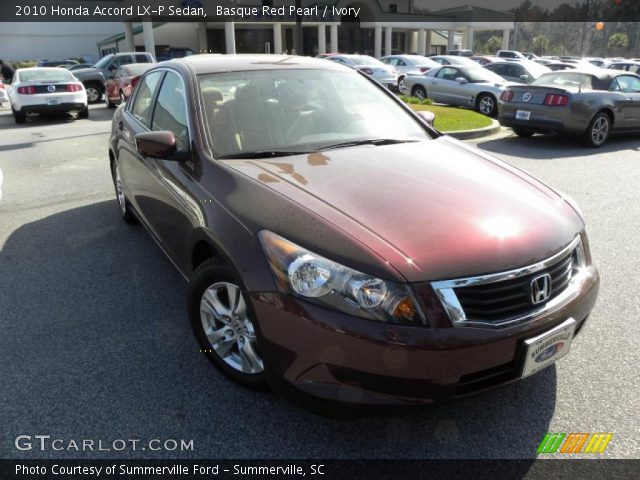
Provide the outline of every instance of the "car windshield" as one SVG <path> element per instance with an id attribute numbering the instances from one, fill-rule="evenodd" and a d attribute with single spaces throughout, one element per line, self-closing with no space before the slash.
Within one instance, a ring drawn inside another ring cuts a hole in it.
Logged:
<path id="1" fill-rule="evenodd" d="M 113 53 L 104 57 L 95 64 L 94 67 L 100 69 L 106 68 L 106 66 L 113 57 Z"/>
<path id="2" fill-rule="evenodd" d="M 254 152 L 272 152 L 274 157 L 280 152 L 285 154 L 314 152 L 352 142 L 384 143 L 427 140 L 431 138 L 424 126 L 373 82 L 352 71 L 320 70 L 262 70 L 199 75 L 199 84 L 205 109 L 209 135 L 216 155 L 220 157 L 250 155 Z"/>
<path id="3" fill-rule="evenodd" d="M 505 79 L 491 71 L 485 68 L 481 67 L 479 68 L 473 68 L 465 69 L 464 72 L 470 82 L 476 83 L 491 82 L 504 83 Z"/>
<path id="4" fill-rule="evenodd" d="M 532 83 L 532 85 L 557 86 L 571 86 L 580 87 L 586 89 L 592 89 L 592 83 L 593 77 L 590 75 L 564 70 L 566 71 L 559 71 L 545 74 L 541 76 Z"/>
<path id="5" fill-rule="evenodd" d="M 19 80 L 24 83 L 29 82 L 45 82 L 49 83 L 75 81 L 75 79 L 69 71 L 64 69 L 52 68 L 53 69 L 31 70 L 23 71 L 19 72 Z"/>

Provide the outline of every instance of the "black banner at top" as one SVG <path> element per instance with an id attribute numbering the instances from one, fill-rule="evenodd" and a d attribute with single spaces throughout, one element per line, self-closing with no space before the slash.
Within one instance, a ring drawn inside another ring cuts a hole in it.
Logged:
<path id="1" fill-rule="evenodd" d="M 429 28 L 453 28 L 462 24 L 508 22 L 640 22 L 640 3 L 636 0 L 569 0 L 565 1 L 541 0 L 413 0 L 390 3 L 377 0 L 0 0 L 0 22 L 67 22 L 71 21 L 86 22 L 140 21 L 144 19 L 166 22 L 218 22 L 223 21 L 246 22 L 343 22 L 424 23 Z"/>

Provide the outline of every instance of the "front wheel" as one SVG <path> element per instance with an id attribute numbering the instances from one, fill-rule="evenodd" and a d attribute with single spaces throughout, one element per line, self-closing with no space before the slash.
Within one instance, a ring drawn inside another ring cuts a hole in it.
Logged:
<path id="1" fill-rule="evenodd" d="M 115 190 L 120 215 L 125 222 L 131 224 L 136 223 L 136 219 L 135 215 L 132 211 L 124 192 L 124 185 L 120 173 L 119 166 L 114 162 L 111 167 L 112 174 L 112 178 Z"/>
<path id="2" fill-rule="evenodd" d="M 218 257 L 203 262 L 196 270 L 189 291 L 189 300 L 191 324 L 202 351 L 215 366 L 225 375 L 238 383 L 251 388 L 262 390 L 267 388 L 266 374 L 254 317 L 245 294 L 232 271 Z"/>
<path id="3" fill-rule="evenodd" d="M 496 100 L 494 96 L 490 94 L 483 94 L 478 97 L 476 104 L 476 110 L 480 113 L 492 117 L 497 114 L 497 104 Z"/>
<path id="4" fill-rule="evenodd" d="M 107 91 L 105 90 L 104 96 L 105 102 L 105 106 L 108 108 L 115 108 L 116 106 L 110 99 Z"/>
<path id="5" fill-rule="evenodd" d="M 412 95 L 422 101 L 426 99 L 427 98 L 427 94 L 426 90 L 423 86 L 419 85 L 418 85 L 414 87 L 412 91 Z"/>
<path id="6" fill-rule="evenodd" d="M 608 114 L 602 112 L 598 112 L 591 121 L 585 133 L 584 139 L 587 146 L 594 148 L 598 148 L 604 144 L 608 138 L 611 126 L 611 120 Z"/>

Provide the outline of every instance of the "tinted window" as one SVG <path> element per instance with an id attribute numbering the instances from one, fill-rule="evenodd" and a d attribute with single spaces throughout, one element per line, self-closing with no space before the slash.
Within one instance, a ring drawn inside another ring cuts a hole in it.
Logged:
<path id="1" fill-rule="evenodd" d="M 454 80 L 458 77 L 461 76 L 458 70 L 459 69 L 448 67 L 443 67 L 437 72 L 436 77 L 439 78 L 447 80 Z"/>
<path id="2" fill-rule="evenodd" d="M 138 120 L 147 127 L 149 127 L 151 123 L 151 115 L 152 111 L 151 107 L 151 103 L 159 82 L 164 72 L 158 71 L 146 76 L 137 86 L 135 98 L 130 108 L 131 114 Z"/>
<path id="3" fill-rule="evenodd" d="M 111 62 L 110 67 L 116 66 L 117 67 L 130 63 L 130 56 L 127 55 L 123 56 L 117 57 Z"/>
<path id="4" fill-rule="evenodd" d="M 170 131 L 174 133 L 176 140 L 176 144 L 177 150 L 185 151 L 188 150 L 189 141 L 187 116 L 186 97 L 182 81 L 177 74 L 169 72 L 165 77 L 159 92 L 153 115 L 152 130 L 157 131 Z"/>
<path id="5" fill-rule="evenodd" d="M 136 54 L 135 57 L 135 62 L 138 63 L 150 63 L 148 56 L 139 54 Z"/>

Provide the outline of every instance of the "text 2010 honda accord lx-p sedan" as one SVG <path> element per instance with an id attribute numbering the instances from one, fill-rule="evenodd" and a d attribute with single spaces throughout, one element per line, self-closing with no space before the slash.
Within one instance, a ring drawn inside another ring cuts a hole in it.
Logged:
<path id="1" fill-rule="evenodd" d="M 358 404 L 422 404 L 469 395 L 538 372 L 565 355 L 595 303 L 599 282 L 579 209 L 571 200 L 514 167 L 439 133 L 368 76 L 330 61 L 283 56 L 197 56 L 156 65 L 141 78 L 129 101 L 115 112 L 109 148 L 110 162 L 120 213 L 126 221 L 140 221 L 188 281 L 188 308 L 194 330 L 204 353 L 226 376 L 251 387 L 274 386 L 309 396 Z"/>

